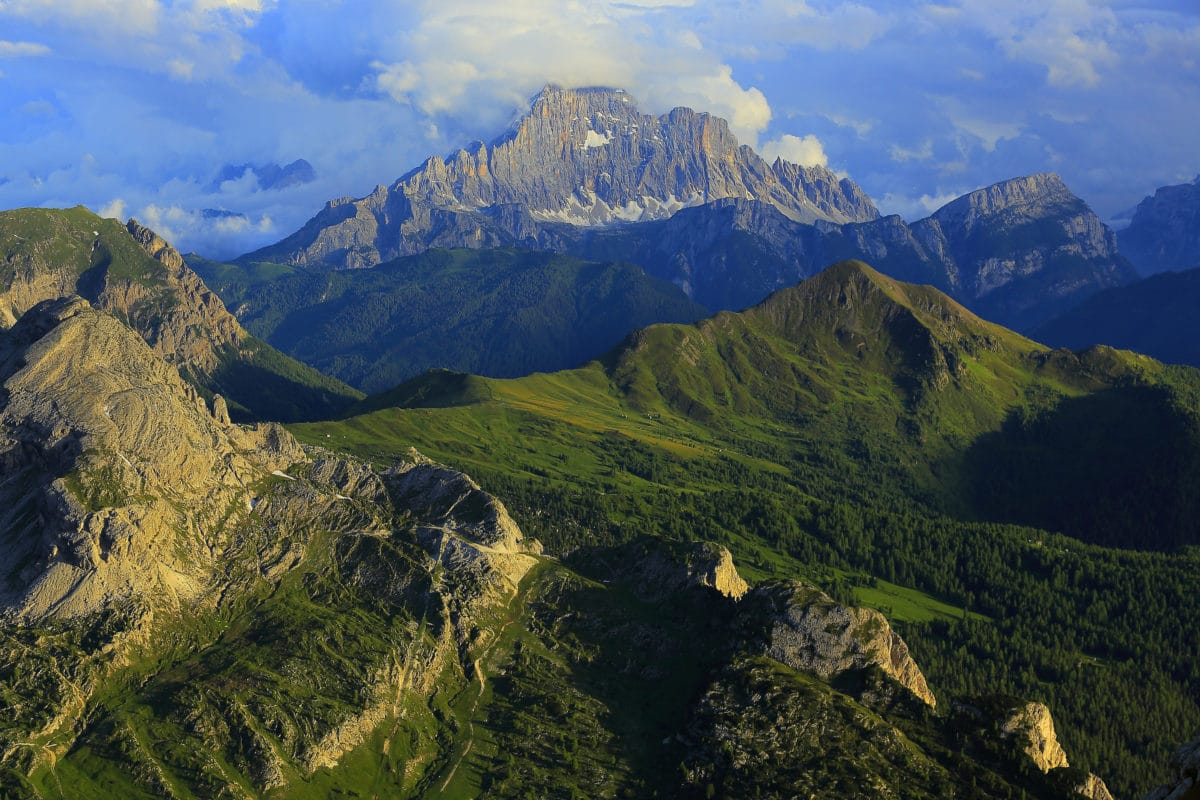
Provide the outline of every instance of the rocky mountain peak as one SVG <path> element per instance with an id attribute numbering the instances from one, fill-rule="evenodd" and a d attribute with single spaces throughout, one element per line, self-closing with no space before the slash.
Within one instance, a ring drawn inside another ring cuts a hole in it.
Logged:
<path id="1" fill-rule="evenodd" d="M 1186 269 L 1200 266 L 1200 175 L 1193 182 L 1158 188 L 1153 195 L 1145 198 L 1139 203 L 1129 226 L 1119 234 L 1121 248 L 1143 273 Z"/>
<path id="2" fill-rule="evenodd" d="M 224 523 L 253 507 L 252 482 L 305 457 L 291 436 L 274 424 L 246 430 L 229 424 L 131 329 L 77 296 L 41 302 L 0 337 L 0 463 L 11 480 L 0 486 L 0 563 L 7 565 L 0 577 L 0 608 L 28 618 L 73 617 L 96 613 L 111 604 L 138 601 L 152 608 L 173 607 L 198 595 L 214 562 L 214 548 Z"/>
<path id="3" fill-rule="evenodd" d="M 135 239 L 150 256 L 160 262 L 175 274 L 180 273 L 184 267 L 184 260 L 177 250 L 152 230 L 142 225 L 134 218 L 129 218 L 126 227 L 131 236 Z"/>
<path id="4" fill-rule="evenodd" d="M 945 227 L 961 228 L 969 233 L 981 220 L 1006 212 L 1032 216 L 1044 213 L 1046 209 L 1056 205 L 1082 203 L 1071 192 L 1059 176 L 1054 173 L 1042 173 L 1005 180 L 969 193 L 952 201 L 936 211 L 933 217 Z"/>
<path id="5" fill-rule="evenodd" d="M 628 92 L 605 88 L 568 89 L 549 85 L 532 99 L 529 110 L 489 146 L 478 142 L 445 156 L 434 156 L 387 188 L 350 203 L 330 203 L 297 234 L 244 258 L 343 268 L 366 266 L 433 247 L 491 247 L 510 244 L 537 245 L 548 235 L 547 227 L 564 224 L 579 228 L 667 218 L 680 210 L 727 198 L 752 199 L 775 207 L 793 221 L 842 223 L 877 219 L 879 212 L 861 189 L 823 167 L 798 165 L 779 160 L 770 165 L 750 147 L 740 144 L 724 119 L 680 106 L 659 117 L 642 113 Z"/>

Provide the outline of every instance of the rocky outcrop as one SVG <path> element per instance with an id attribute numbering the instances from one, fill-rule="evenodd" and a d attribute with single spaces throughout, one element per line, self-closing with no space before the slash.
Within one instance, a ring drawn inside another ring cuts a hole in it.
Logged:
<path id="1" fill-rule="evenodd" d="M 902 638 L 894 632 L 885 617 L 873 609 L 842 606 L 817 589 L 800 581 L 756 589 L 745 597 L 746 619 L 766 625 L 762 640 L 762 653 L 795 669 L 811 673 L 825 681 L 849 671 L 877 667 L 905 687 L 928 706 L 935 707 L 936 700 Z"/>
<path id="2" fill-rule="evenodd" d="M 532 100 L 530 111 L 490 146 L 481 143 L 443 158 L 436 155 L 389 187 L 380 186 L 365 198 L 333 200 L 296 235 L 244 258 L 338 268 L 360 267 L 434 247 L 486 247 L 522 243 L 544 245 L 542 227 L 558 224 L 583 227 L 667 218 L 678 210 L 728 197 L 760 200 L 796 221 L 826 220 L 839 223 L 875 219 L 879 213 L 858 186 L 821 166 L 805 167 L 777 160 L 772 165 L 738 142 L 723 119 L 681 107 L 659 117 L 639 113 L 629 94 L 611 89 L 570 89 L 548 86 Z"/>
<path id="3" fill-rule="evenodd" d="M 1200 175 L 1191 183 L 1161 187 L 1139 203 L 1129 226 L 1118 234 L 1121 250 L 1143 274 L 1200 267 Z"/>
<path id="4" fill-rule="evenodd" d="M 0 212 L 0 326 L 7 327 L 37 303 L 77 293 L 96 308 L 111 313 L 138 333 L 150 347 L 204 392 L 218 392 L 234 402 L 242 418 L 293 420 L 303 416 L 331 416 L 359 397 L 354 390 L 276 352 L 247 333 L 218 298 L 185 263 L 178 252 L 154 232 L 132 220 L 123 226 L 80 207 L 66 210 L 30 209 Z"/>
<path id="5" fill-rule="evenodd" d="M 1104 781 L 1098 776 L 1092 773 L 1088 773 L 1084 779 L 1073 787 L 1074 792 L 1090 800 L 1115 800 Z"/>
<path id="6" fill-rule="evenodd" d="M 729 549 L 716 543 L 696 542 L 685 544 L 649 546 L 645 544 L 631 548 L 625 558 L 628 562 L 622 571 L 629 577 L 636 593 L 642 598 L 659 599 L 690 588 L 710 589 L 731 600 L 739 600 L 750 588 L 738 572 Z"/>
<path id="7" fill-rule="evenodd" d="M 501 601 L 511 596 L 543 550 L 538 540 L 526 539 L 501 502 L 495 497 L 485 492 L 468 476 L 427 460 L 413 452 L 414 461 L 396 466 L 383 475 L 397 505 L 407 509 L 421 520 L 415 531 L 416 539 L 435 561 L 457 575 L 472 574 L 478 593 L 469 602 Z"/>
<path id="8" fill-rule="evenodd" d="M 1147 794 L 1142 800 L 1195 800 L 1200 797 L 1200 738 L 1180 746 L 1171 757 L 1170 765 L 1172 775 L 1166 783 Z"/>
<path id="9" fill-rule="evenodd" d="M 1016 740 L 1022 749 L 1042 772 L 1069 766 L 1067 756 L 1057 739 L 1051 714 L 1048 708 L 1040 703 L 1028 702 L 1010 709 L 1006 715 L 997 722 L 998 733 L 1003 738 Z"/>
<path id="10" fill-rule="evenodd" d="M 254 505 L 254 482 L 304 457 L 291 435 L 271 424 L 243 430 L 214 415 L 202 398 L 125 325 L 77 297 L 39 303 L 0 339 L 0 380 L 4 381 L 0 411 L 0 461 L 8 478 L 0 488 L 0 544 L 7 567 L 0 594 L 5 609 L 25 619 L 86 616 L 115 604 L 175 608 L 199 596 L 206 589 L 223 531 Z"/>

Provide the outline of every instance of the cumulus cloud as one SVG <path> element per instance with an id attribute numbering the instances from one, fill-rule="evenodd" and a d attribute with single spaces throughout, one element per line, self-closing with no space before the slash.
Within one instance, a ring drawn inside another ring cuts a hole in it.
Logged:
<path id="1" fill-rule="evenodd" d="M 828 159 L 821 142 L 816 136 L 811 134 L 801 137 L 789 134 L 785 134 L 778 139 L 764 144 L 761 151 L 764 158 L 772 162 L 776 157 L 806 167 L 818 166 L 825 167 L 828 163 Z"/>
<path id="2" fill-rule="evenodd" d="M 1102 71 L 1115 66 L 1120 61 L 1113 45 L 1120 27 L 1115 11 L 1107 6 L 1085 0 L 1060 0 L 1050 3 L 1039 0 L 1014 0 L 1004 3 L 995 3 L 988 0 L 961 0 L 961 22 L 978 27 L 994 40 L 1009 58 L 1040 65 L 1045 68 L 1047 83 L 1059 87 L 1095 87 L 1100 83 Z"/>
<path id="3" fill-rule="evenodd" d="M 932 139 L 925 139 L 918 147 L 911 149 L 907 149 L 897 145 L 893 144 L 890 149 L 890 153 L 892 160 L 899 162 L 918 161 L 927 161 L 933 158 L 933 144 Z"/>
<path id="4" fill-rule="evenodd" d="M 1127 208 L 1155 186 L 1200 171 L 1192 133 L 1200 123 L 1200 11 L 1185 4 L 950 0 L 900 5 L 876 0 L 704 0 L 590 0 L 565 4 L 543 0 L 501 6 L 482 0 L 383 2 L 281 4 L 263 0 L 0 0 L 0 58 L 6 107 L 14 110 L 0 134 L 0 206 L 85 204 L 106 209 L 120 197 L 124 213 L 152 208 L 181 246 L 221 258 L 295 230 L 330 197 L 367 194 L 376 183 L 389 183 L 429 155 L 499 134 L 543 84 L 623 86 L 648 114 L 685 104 L 727 118 L 740 141 L 802 164 L 835 162 L 878 198 L 890 198 L 907 214 L 925 215 L 954 186 L 972 187 L 1043 169 L 1056 169 L 1101 213 Z M 288 163 L 301 157 L 313 164 L 319 180 L 277 192 L 264 191 L 252 177 L 216 183 L 222 164 Z"/>
<path id="5" fill-rule="evenodd" d="M 889 214 L 898 214 L 910 222 L 927 217 L 948 203 L 971 190 L 964 188 L 959 190 L 947 191 L 938 191 L 932 194 L 923 194 L 913 197 L 902 194 L 889 193 L 883 196 L 878 205 L 882 213 Z"/>
<path id="6" fill-rule="evenodd" d="M 98 208 L 96 212 L 100 217 L 111 219 L 124 220 L 125 216 L 126 202 L 120 198 L 115 198 Z"/>
<path id="7" fill-rule="evenodd" d="M 515 109 L 523 108 L 528 97 L 546 82 L 571 87 L 604 85 L 628 89 L 650 111 L 663 112 L 677 105 L 690 105 L 726 117 L 738 138 L 752 144 L 771 119 L 770 106 L 762 92 L 735 76 L 733 68 L 689 26 L 679 26 L 668 16 L 689 10 L 686 3 L 600 1 L 569 8 L 566 14 L 558 0 L 531 0 L 516 6 L 499 6 L 489 0 L 458 0 L 449 3 L 425 1 L 408 20 L 382 28 L 404 32 L 380 40 L 375 49 L 380 56 L 369 63 L 375 75 L 371 84 L 376 90 L 431 117 L 467 118 L 481 127 L 506 123 Z"/>

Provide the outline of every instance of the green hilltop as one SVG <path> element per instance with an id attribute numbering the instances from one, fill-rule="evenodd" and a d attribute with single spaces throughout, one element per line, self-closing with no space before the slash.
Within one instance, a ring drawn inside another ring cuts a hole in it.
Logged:
<path id="1" fill-rule="evenodd" d="M 284 267 L 270 264 L 224 265 L 189 256 L 189 262 L 252 332 L 294 357 L 365 391 L 381 391 L 435 367 L 503 377 L 574 367 L 617 345 L 631 330 L 655 322 L 691 322 L 709 313 L 688 299 L 679 288 L 630 264 L 593 262 L 556 254 L 508 249 L 485 250 L 433 250 L 363 269 L 332 271 Z"/>
<path id="2" fill-rule="evenodd" d="M 639 331 L 607 355 L 578 369 L 505 380 L 435 372 L 368 400 L 349 419 L 293 427 L 299 439 L 387 463 L 411 447 L 469 472 L 508 502 L 522 528 L 558 553 L 639 540 L 709 538 L 728 546 L 749 579 L 808 576 L 839 596 L 874 605 L 902 622 L 905 635 L 939 691 L 953 695 L 992 690 L 1043 700 L 1054 709 L 1069 751 L 1123 794 L 1147 783 L 1171 746 L 1193 734 L 1181 720 L 1194 717 L 1200 676 L 1190 658 L 1187 634 L 1199 602 L 1190 591 L 1198 543 L 1195 476 L 1200 456 L 1200 374 L 1109 348 L 1058 352 L 980 319 L 937 290 L 895 282 L 859 262 L 844 262 L 741 313 L 722 313 L 692 325 L 655 325 Z"/>

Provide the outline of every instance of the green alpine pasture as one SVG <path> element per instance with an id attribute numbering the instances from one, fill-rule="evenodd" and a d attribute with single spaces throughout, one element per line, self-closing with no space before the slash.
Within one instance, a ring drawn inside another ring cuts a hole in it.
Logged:
<path id="1" fill-rule="evenodd" d="M 1194 474 L 1200 459 L 1200 374 L 1112 348 L 1057 352 L 982 320 L 933 289 L 898 283 L 857 262 L 845 262 L 740 314 L 724 313 L 692 325 L 651 325 L 604 357 L 577 369 L 506 380 L 436 371 L 367 400 L 346 420 L 293 426 L 300 439 L 386 464 L 411 448 L 468 472 L 507 503 L 524 530 L 560 554 L 651 537 L 668 541 L 711 540 L 725 544 L 748 579 L 808 577 L 839 599 L 884 609 L 900 627 L 939 698 L 1003 692 L 1048 703 L 1073 764 L 1102 774 L 1119 796 L 1148 791 L 1173 747 L 1194 734 L 1200 678 L 1189 634 L 1200 602 L 1193 590 L 1199 539 Z"/>

